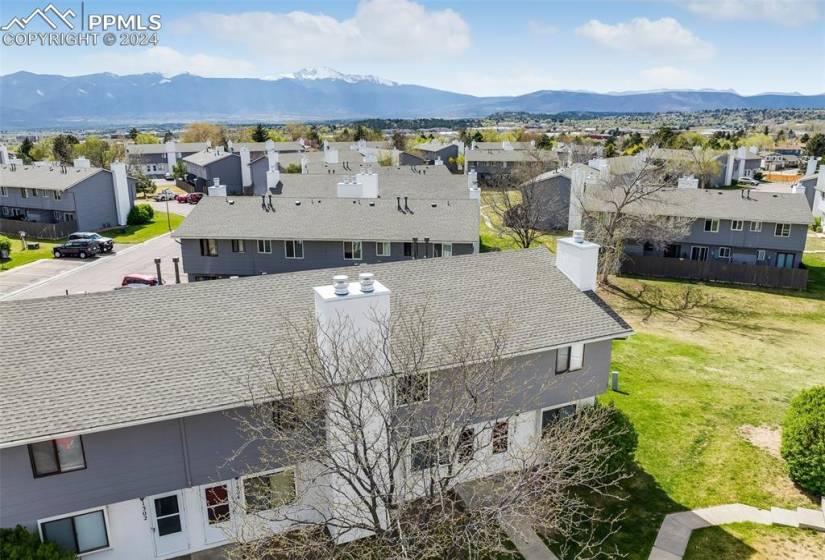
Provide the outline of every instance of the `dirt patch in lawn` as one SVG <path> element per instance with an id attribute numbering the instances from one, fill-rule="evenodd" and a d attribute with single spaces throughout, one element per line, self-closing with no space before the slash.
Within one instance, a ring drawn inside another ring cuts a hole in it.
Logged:
<path id="1" fill-rule="evenodd" d="M 742 425 L 739 430 L 741 436 L 747 441 L 756 447 L 765 451 L 776 458 L 781 459 L 781 454 L 780 450 L 781 442 L 781 429 L 777 427 L 773 427 L 764 425 L 760 426 Z"/>

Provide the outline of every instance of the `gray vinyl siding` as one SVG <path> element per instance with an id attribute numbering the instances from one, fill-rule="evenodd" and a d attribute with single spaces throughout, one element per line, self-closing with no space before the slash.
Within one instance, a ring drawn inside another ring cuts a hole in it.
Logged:
<path id="1" fill-rule="evenodd" d="M 195 187 L 195 192 L 208 193 L 208 187 L 213 185 L 213 180 L 219 177 L 221 185 L 226 185 L 227 189 L 227 194 L 237 195 L 242 194 L 242 181 L 240 157 L 236 154 L 232 154 L 219 160 L 211 162 L 205 166 L 200 166 L 189 163 L 186 164 L 187 172 L 197 176 Z"/>
<path id="2" fill-rule="evenodd" d="M 533 187 L 538 207 L 541 211 L 537 228 L 545 231 L 569 229 L 569 209 L 571 193 L 571 179 L 562 175 L 557 175 L 538 182 Z"/>
<path id="3" fill-rule="evenodd" d="M 83 440 L 87 469 L 38 478 L 33 477 L 27 445 L 0 450 L 0 491 L 3 500 L 0 510 L 0 526 L 9 527 L 19 523 L 31 527 L 40 519 L 234 477 L 261 470 L 258 448 L 252 445 L 234 460 L 229 460 L 245 440 L 236 415 L 249 413 L 244 409 L 211 413 L 173 420 L 84 435 Z M 606 341 L 586 345 L 583 369 L 559 375 L 554 374 L 555 350 L 509 359 L 510 383 L 519 388 L 510 403 L 501 409 L 501 414 L 512 415 L 522 411 L 548 407 L 598 395 L 606 389 L 612 342 Z M 432 399 L 428 407 L 447 402 L 449 371 L 433 376 Z M 283 466 L 269 463 L 268 468 Z"/>
<path id="4" fill-rule="evenodd" d="M 286 272 L 324 268 L 356 266 L 362 264 L 410 260 L 403 254 L 404 242 L 392 243 L 390 257 L 377 257 L 375 241 L 362 241 L 362 260 L 344 260 L 343 255 L 343 241 L 305 241 L 303 245 L 304 259 L 286 259 L 284 240 L 271 240 L 272 254 L 261 254 L 257 252 L 257 240 L 244 240 L 245 253 L 233 253 L 231 249 L 231 240 L 218 240 L 218 257 L 201 256 L 199 239 L 181 239 L 181 249 L 184 269 L 192 281 L 197 275 L 210 276 L 245 276 Z M 453 243 L 453 255 L 473 254 L 474 250 L 472 243 Z M 424 244 L 419 241 L 419 256 L 424 257 Z"/>

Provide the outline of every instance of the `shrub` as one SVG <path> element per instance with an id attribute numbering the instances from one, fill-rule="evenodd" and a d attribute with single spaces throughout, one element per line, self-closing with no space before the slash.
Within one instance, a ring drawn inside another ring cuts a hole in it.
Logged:
<path id="1" fill-rule="evenodd" d="M 154 214 L 153 208 L 147 204 L 140 204 L 134 206 L 130 211 L 127 218 L 127 225 L 141 225 L 149 223 L 152 221 Z"/>
<path id="2" fill-rule="evenodd" d="M 814 221 L 811 227 L 811 229 L 816 232 L 821 232 L 823 231 L 823 227 L 822 218 L 818 216 L 814 218 Z"/>
<path id="3" fill-rule="evenodd" d="M 301 173 L 302 171 L 301 164 L 295 163 L 289 163 L 286 169 L 286 173 Z"/>
<path id="4" fill-rule="evenodd" d="M 803 391 L 793 399 L 783 423 L 781 453 L 786 462 L 790 478 L 802 488 L 820 495 L 825 495 L 825 386 L 818 386 Z"/>
<path id="5" fill-rule="evenodd" d="M 64 550 L 52 542 L 42 543 L 38 535 L 19 525 L 13 529 L 0 529 L 0 558 L 7 560 L 73 560 L 76 555 L 72 552 Z"/>
<path id="6" fill-rule="evenodd" d="M 0 236 L 0 250 L 12 251 L 11 250 L 11 243 L 12 245 L 11 239 L 5 236 L 1 235 Z"/>

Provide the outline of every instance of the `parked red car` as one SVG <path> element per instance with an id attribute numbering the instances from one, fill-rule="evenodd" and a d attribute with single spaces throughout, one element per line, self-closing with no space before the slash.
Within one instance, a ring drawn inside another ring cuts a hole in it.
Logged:
<path id="1" fill-rule="evenodd" d="M 188 194 L 180 194 L 175 196 L 175 200 L 179 203 L 187 203 Z"/>
<path id="2" fill-rule="evenodd" d="M 196 192 L 188 194 L 187 198 L 187 202 L 191 204 L 196 204 L 203 198 L 204 194 L 199 192 Z"/>
<path id="3" fill-rule="evenodd" d="M 158 286 L 159 284 L 156 276 L 143 274 L 131 274 L 124 276 L 121 286 L 124 287 L 137 288 Z"/>

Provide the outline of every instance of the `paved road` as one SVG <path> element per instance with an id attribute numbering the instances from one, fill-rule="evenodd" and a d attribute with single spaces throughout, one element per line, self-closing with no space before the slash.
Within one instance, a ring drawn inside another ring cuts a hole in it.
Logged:
<path id="1" fill-rule="evenodd" d="M 87 264 L 87 262 L 79 259 L 56 259 L 46 258 L 0 273 L 0 300 L 6 295 L 32 285 L 39 283 L 57 275 Z"/>
<path id="2" fill-rule="evenodd" d="M 169 212 L 186 216 L 192 211 L 196 205 L 190 204 L 183 204 L 173 200 L 168 202 L 168 208 Z M 151 199 L 148 203 L 153 207 L 155 211 L 166 212 L 167 206 L 167 202 L 157 202 Z M 139 203 L 143 203 L 143 201 L 139 201 Z"/>
<path id="3" fill-rule="evenodd" d="M 73 259 L 61 259 L 61 261 L 80 263 L 49 278 L 35 282 L 17 291 L 0 296 L 0 300 L 33 299 L 61 295 L 78 293 L 107 291 L 119 286 L 124 275 L 131 273 L 156 274 L 154 258 L 162 258 L 162 273 L 165 283 L 174 282 L 173 257 L 180 257 L 180 246 L 167 234 L 136 245 L 125 245 L 116 246 L 116 253 L 85 261 Z M 187 281 L 181 269 L 181 282 Z M 15 269 L 3 274 L 13 273 Z M 53 262 L 51 259 L 41 262 Z"/>

